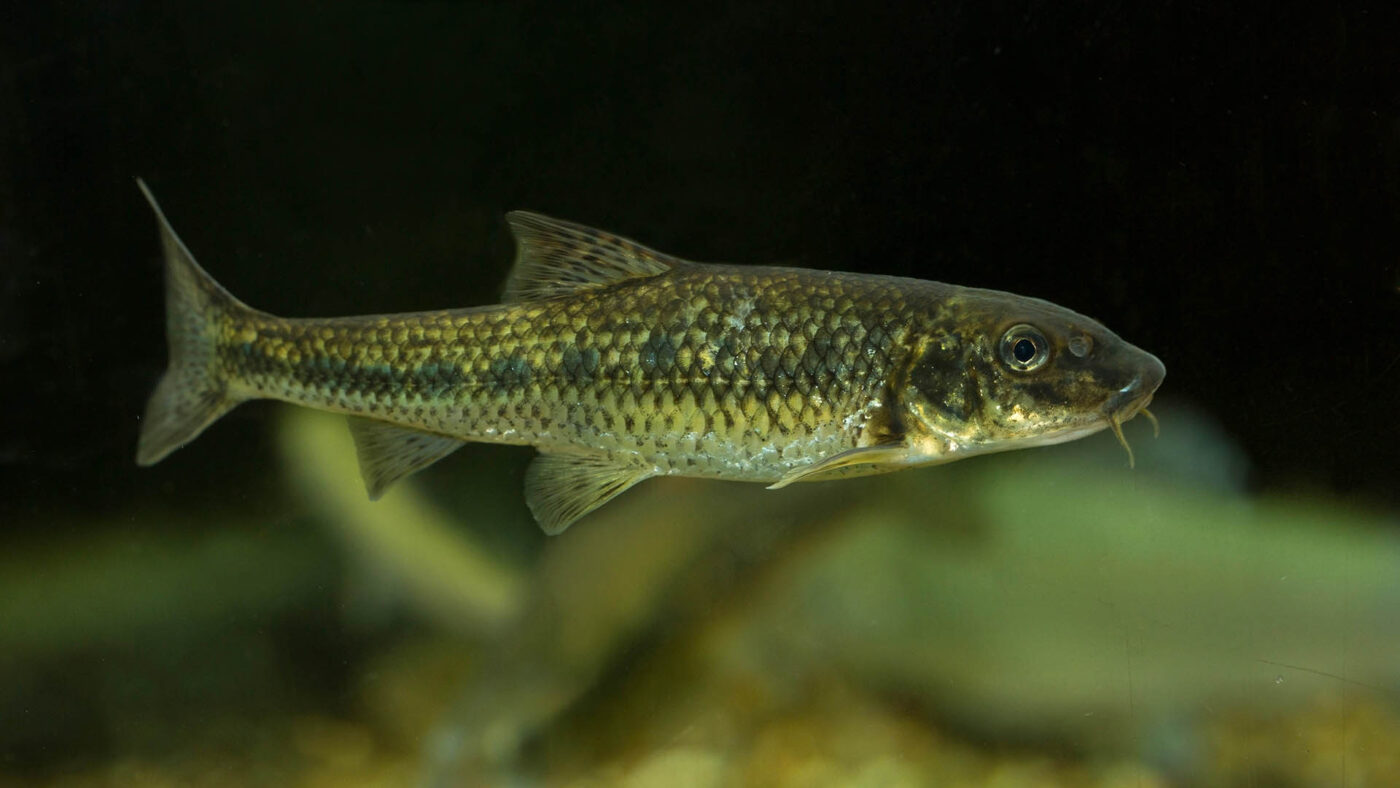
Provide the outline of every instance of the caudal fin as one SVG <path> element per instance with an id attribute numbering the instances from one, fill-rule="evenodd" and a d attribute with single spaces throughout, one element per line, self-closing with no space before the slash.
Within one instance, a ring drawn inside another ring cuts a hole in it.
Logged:
<path id="1" fill-rule="evenodd" d="M 167 369 L 148 400 L 135 459 L 139 465 L 151 465 L 195 438 L 210 424 L 240 402 L 242 398 L 230 395 L 226 380 L 219 367 L 215 343 L 217 330 L 222 318 L 231 312 L 248 309 L 210 277 L 198 264 L 168 222 L 148 187 L 138 177 L 137 184 L 153 209 L 159 224 L 165 262 L 166 302 L 166 325 L 169 361 Z"/>

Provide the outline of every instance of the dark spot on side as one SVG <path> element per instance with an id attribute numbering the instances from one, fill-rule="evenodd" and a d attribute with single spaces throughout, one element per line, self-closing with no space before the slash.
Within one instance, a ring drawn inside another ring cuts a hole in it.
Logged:
<path id="1" fill-rule="evenodd" d="M 714 350 L 715 361 L 714 366 L 721 376 L 732 379 L 744 376 L 745 372 L 741 355 L 742 349 L 736 337 L 728 336 Z"/>
<path id="2" fill-rule="evenodd" d="M 758 365 L 766 377 L 770 380 L 774 379 L 778 374 L 780 356 L 779 351 L 770 346 L 763 350 L 758 360 Z"/>
<path id="3" fill-rule="evenodd" d="M 565 382 L 580 386 L 587 386 L 592 384 L 596 377 L 599 359 L 599 354 L 596 348 L 588 348 L 566 347 L 563 351 L 561 357 L 561 376 Z"/>
<path id="4" fill-rule="evenodd" d="M 495 359 L 489 364 L 487 386 L 496 393 L 519 390 L 529 385 L 532 377 L 531 365 L 525 359 L 518 356 L 508 356 L 501 358 Z"/>
<path id="5" fill-rule="evenodd" d="M 808 343 L 799 361 L 799 367 L 815 378 L 825 366 L 826 359 L 831 349 L 831 340 L 825 336 L 817 336 Z"/>
<path id="6" fill-rule="evenodd" d="M 395 396 L 401 393 L 405 387 L 406 375 L 403 370 L 386 364 L 357 364 L 339 359 L 310 358 L 304 360 L 292 368 L 292 374 L 302 380 L 313 379 L 320 377 L 343 386 L 348 391 L 361 393 Z"/>
<path id="7" fill-rule="evenodd" d="M 443 396 L 461 383 L 463 377 L 460 369 L 454 365 L 428 362 L 410 371 L 407 377 L 410 385 L 425 396 L 434 398 Z"/>
<path id="8" fill-rule="evenodd" d="M 639 354 L 639 364 L 644 374 L 649 377 L 660 377 L 668 374 L 674 365 L 676 354 L 676 349 L 668 333 L 658 329 L 653 329 L 648 338 L 641 348 Z"/>
<path id="9" fill-rule="evenodd" d="M 889 342 L 889 337 L 883 325 L 877 324 L 869 327 L 866 339 L 867 344 L 882 348 Z"/>

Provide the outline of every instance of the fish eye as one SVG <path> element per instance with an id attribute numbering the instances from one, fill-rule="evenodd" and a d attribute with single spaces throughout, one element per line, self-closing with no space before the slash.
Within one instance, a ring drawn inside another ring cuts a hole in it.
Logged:
<path id="1" fill-rule="evenodd" d="M 1025 324 L 1018 324 L 1007 331 L 1001 339 L 1000 350 L 1002 360 L 1007 366 L 1016 371 L 1031 371 L 1043 365 L 1049 359 L 1049 344 L 1043 334 L 1032 326 Z"/>

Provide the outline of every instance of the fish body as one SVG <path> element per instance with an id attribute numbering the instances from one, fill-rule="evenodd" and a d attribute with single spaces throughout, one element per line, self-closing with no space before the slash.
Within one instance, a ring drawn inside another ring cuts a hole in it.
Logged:
<path id="1" fill-rule="evenodd" d="M 1088 318 L 1038 299 L 917 279 L 772 267 L 701 264 L 682 260 L 608 233 L 522 211 L 508 215 L 519 248 L 503 304 L 462 309 L 322 319 L 277 317 L 240 303 L 199 267 L 141 183 L 159 221 L 166 255 L 169 368 L 147 405 L 137 462 L 156 463 L 241 401 L 265 398 L 349 414 L 370 495 L 471 441 L 533 445 L 542 452 L 526 473 L 527 502 L 544 528 L 553 534 L 644 478 L 673 474 L 773 484 L 878 472 L 1071 439 L 1123 422 L 1144 408 L 1165 374 L 1161 363 Z"/>

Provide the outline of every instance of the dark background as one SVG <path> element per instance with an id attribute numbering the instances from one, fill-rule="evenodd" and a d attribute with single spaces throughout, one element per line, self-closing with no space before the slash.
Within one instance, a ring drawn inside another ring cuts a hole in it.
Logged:
<path id="1" fill-rule="evenodd" d="M 1400 437 L 1400 242 L 1400 25 L 1386 3 L 1343 11 L 1297 3 L 1257 11 L 1203 4 L 990 2 L 845 5 L 746 3 L 684 11 L 667 3 L 605 4 L 581 10 L 554 3 L 174 3 L 92 1 L 6 4 L 0 30 L 0 515 L 62 507 L 112 511 L 138 501 L 255 495 L 275 473 L 267 405 L 245 406 L 155 470 L 133 465 L 138 414 L 165 362 L 160 264 L 155 224 L 132 179 L 144 176 L 196 256 L 230 290 L 260 309 L 306 317 L 488 304 L 496 298 L 511 256 L 502 213 L 524 207 L 614 230 L 684 257 L 910 275 L 1037 295 L 1091 315 L 1164 360 L 1170 373 L 1159 397 L 1191 402 L 1215 415 L 1251 458 L 1259 488 L 1325 488 L 1396 502 Z"/>

